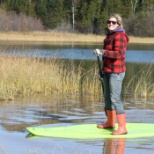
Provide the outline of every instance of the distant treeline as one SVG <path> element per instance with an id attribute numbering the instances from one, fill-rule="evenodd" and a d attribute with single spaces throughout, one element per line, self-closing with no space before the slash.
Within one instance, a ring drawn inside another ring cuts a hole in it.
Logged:
<path id="1" fill-rule="evenodd" d="M 98 34 L 104 34 L 104 30 L 106 26 L 106 21 L 108 16 L 112 13 L 117 13 L 121 14 L 124 19 L 124 24 L 125 28 L 129 35 L 140 36 L 147 36 L 154 37 L 154 27 L 153 29 L 154 21 L 154 0 L 0 0 L 0 8 L 1 6 L 0 15 L 0 31 L 9 31 L 13 30 L 18 31 L 49 30 L 61 30 L 71 32 L 76 32 Z"/>

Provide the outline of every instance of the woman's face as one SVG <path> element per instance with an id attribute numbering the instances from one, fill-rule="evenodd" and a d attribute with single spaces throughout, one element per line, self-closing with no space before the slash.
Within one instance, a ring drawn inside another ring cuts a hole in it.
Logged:
<path id="1" fill-rule="evenodd" d="M 117 23 L 117 19 L 113 17 L 112 17 L 108 19 L 107 22 L 107 26 L 110 31 L 112 31 L 118 27 L 120 25 Z"/>

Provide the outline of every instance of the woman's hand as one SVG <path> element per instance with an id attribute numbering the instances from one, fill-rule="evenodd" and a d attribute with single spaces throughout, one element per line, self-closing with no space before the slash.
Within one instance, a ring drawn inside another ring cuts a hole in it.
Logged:
<path id="1" fill-rule="evenodd" d="M 104 52 L 103 49 L 95 49 L 93 53 L 97 56 L 102 55 L 103 55 Z"/>

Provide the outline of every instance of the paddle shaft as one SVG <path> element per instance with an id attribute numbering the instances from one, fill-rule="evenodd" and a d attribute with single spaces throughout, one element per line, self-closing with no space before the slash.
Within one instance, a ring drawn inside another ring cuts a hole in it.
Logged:
<path id="1" fill-rule="evenodd" d="M 104 93 L 104 89 L 103 80 L 102 70 L 99 56 L 97 54 L 97 59 L 99 71 L 99 75 L 101 79 L 100 79 L 102 86 L 103 93 Z"/>

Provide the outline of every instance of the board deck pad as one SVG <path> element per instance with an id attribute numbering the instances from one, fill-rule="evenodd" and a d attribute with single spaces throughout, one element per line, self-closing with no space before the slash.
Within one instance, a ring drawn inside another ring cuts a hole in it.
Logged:
<path id="1" fill-rule="evenodd" d="M 140 123 L 127 123 L 127 128 L 128 134 L 122 135 L 111 135 L 112 132 L 118 128 L 118 125 L 116 123 L 116 127 L 113 129 L 99 129 L 96 124 L 76 124 L 67 126 L 63 126 L 45 127 L 28 127 L 26 128 L 30 134 L 37 136 L 48 137 L 64 138 L 75 139 L 92 139 L 111 138 L 130 138 L 149 137 L 154 137 L 154 124 Z"/>

